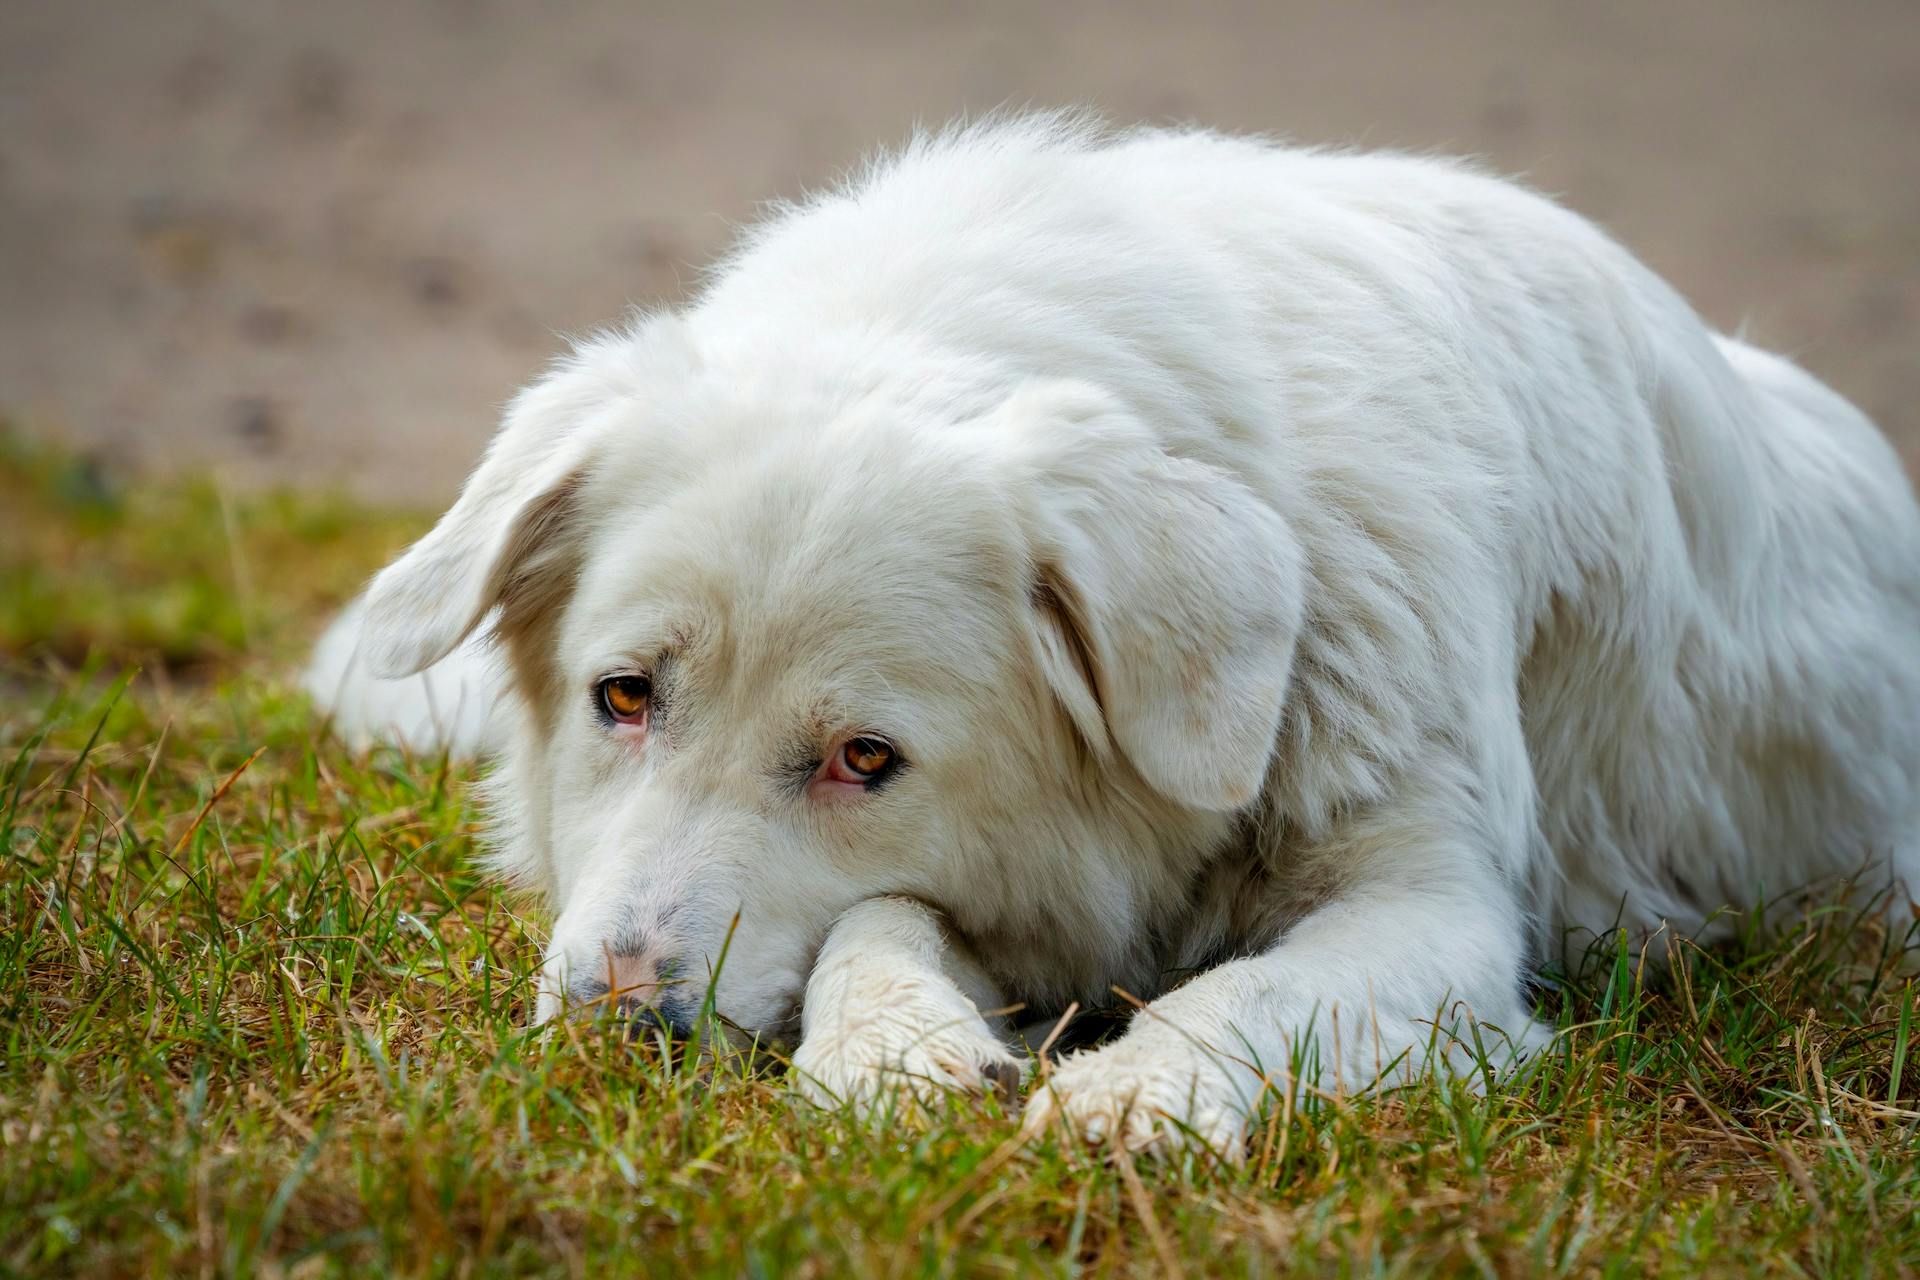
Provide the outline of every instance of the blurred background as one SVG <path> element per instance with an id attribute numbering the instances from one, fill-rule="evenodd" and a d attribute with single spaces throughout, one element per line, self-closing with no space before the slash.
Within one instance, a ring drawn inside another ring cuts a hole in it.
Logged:
<path id="1" fill-rule="evenodd" d="M 1598 219 L 1685 292 L 1711 321 L 1788 352 L 1865 407 L 1920 463 L 1920 3 L 1915 0 L 1617 0 L 1611 3 L 1083 3 L 788 5 L 427 2 L 284 4 L 255 0 L 0 2 L 0 414 L 19 431 L 127 469 L 199 470 L 213 464 L 237 483 L 341 487 L 367 499 L 430 507 L 450 497 L 492 428 L 499 405 L 563 340 L 634 305 L 680 300 L 757 201 L 819 184 L 915 125 L 1009 104 L 1092 104 L 1118 121 L 1192 121 L 1307 140 L 1478 153 Z"/>

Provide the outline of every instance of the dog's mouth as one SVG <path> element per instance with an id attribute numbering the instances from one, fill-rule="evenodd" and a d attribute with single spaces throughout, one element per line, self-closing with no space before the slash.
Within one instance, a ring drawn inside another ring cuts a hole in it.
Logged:
<path id="1" fill-rule="evenodd" d="M 714 1006 L 705 989 L 666 983 L 647 995 L 604 992 L 596 999 L 567 1004 L 561 1017 L 596 1024 L 603 1034 L 613 1034 L 635 1046 L 653 1051 L 677 1066 L 697 1066 L 703 1072 L 710 1069 L 716 1056 L 745 1055 L 757 1072 L 775 1069 L 798 1043 L 801 1020 L 801 1000 L 797 995 L 787 1002 L 779 1015 L 758 1029 L 735 1022 Z"/>
<path id="2" fill-rule="evenodd" d="M 787 997 L 776 1015 L 753 1027 L 732 1020 L 715 1002 L 707 988 L 690 985 L 663 987 L 652 999 L 617 1002 L 612 1009 L 625 1026 L 629 1039 L 664 1039 L 674 1044 L 715 1047 L 716 1040 L 736 1050 L 786 1053 L 798 1044 L 802 1025 L 803 991 Z"/>
<path id="3" fill-rule="evenodd" d="M 800 1038 L 804 1000 L 804 994 L 790 997 L 780 1017 L 772 1020 L 760 1034 L 761 1043 L 785 1053 L 797 1045 Z"/>

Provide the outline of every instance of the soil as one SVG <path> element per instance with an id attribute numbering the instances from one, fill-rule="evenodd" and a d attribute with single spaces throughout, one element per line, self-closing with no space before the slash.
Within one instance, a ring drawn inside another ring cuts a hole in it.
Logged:
<path id="1" fill-rule="evenodd" d="M 492 427 L 498 406 L 563 340 L 636 304 L 672 303 L 760 200 L 817 185 L 914 125 L 1008 104 L 1094 104 L 1118 120 L 1189 120 L 1298 138 L 1479 153 L 1602 221 L 1681 288 L 1710 320 L 1790 353 L 1870 411 L 1920 467 L 1920 11 L 1914 0 L 1622 0 L 1612 3 L 1083 4 L 648 5 L 575 0 L 568 3 L 14 0 L 0 5 L 0 415 L 128 467 L 218 467 L 238 481 L 343 485 L 370 497 L 433 506 L 450 496 Z"/>

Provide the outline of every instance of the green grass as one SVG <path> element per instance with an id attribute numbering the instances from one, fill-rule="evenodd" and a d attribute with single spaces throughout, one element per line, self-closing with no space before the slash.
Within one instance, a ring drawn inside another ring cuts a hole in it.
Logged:
<path id="1" fill-rule="evenodd" d="M 797 1105 L 776 1073 L 730 1058 L 704 1069 L 586 1026 L 545 1042 L 522 1031 L 544 921 L 474 869 L 469 769 L 382 751 L 359 757 L 317 737 L 311 712 L 282 679 L 329 606 L 418 525 L 312 499 L 226 499 L 208 484 L 113 486 L 87 467 L 13 443 L 0 450 L 0 925 L 0 1273 L 45 1274 L 1158 1274 L 1170 1254 L 1192 1274 L 1492 1275 L 1907 1274 L 1920 1266 L 1920 1050 L 1902 940 L 1835 907 L 1712 952 L 1671 943 L 1672 970 L 1616 945 L 1542 996 L 1565 1033 L 1538 1069 L 1480 1095 L 1435 1081 L 1371 1097 L 1320 1100 L 1270 1116 L 1243 1170 L 1200 1161 L 1119 1166 L 1057 1141 L 1022 1147 L 994 1103 L 960 1103 L 931 1121 L 870 1127 Z"/>

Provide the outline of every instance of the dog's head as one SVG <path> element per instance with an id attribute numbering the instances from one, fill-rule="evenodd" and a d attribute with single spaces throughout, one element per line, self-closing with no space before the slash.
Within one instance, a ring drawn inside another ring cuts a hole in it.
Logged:
<path id="1" fill-rule="evenodd" d="M 1112 400 L 1079 383 L 1032 384 L 981 415 L 912 396 L 808 394 L 772 370 L 704 368 L 688 338 L 655 330 L 594 343 L 520 397 L 465 491 L 437 527 L 378 577 L 369 595 L 367 652 L 386 675 L 422 670 L 490 620 L 508 655 L 523 723 L 491 782 L 501 861 L 545 890 L 556 915 L 540 1011 L 611 994 L 683 1028 L 711 986 L 719 1014 L 741 1029 L 777 1039 L 791 1029 L 814 952 L 839 914 L 875 894 L 914 895 L 983 930 L 1011 913 L 1056 911 L 1063 925 L 1095 915 L 1119 928 L 1136 909 L 1138 849 L 1121 848 L 1154 813 L 1222 814 L 1257 796 L 1278 726 L 1300 606 L 1298 551 L 1284 523 L 1223 470 L 1169 454 Z"/>

